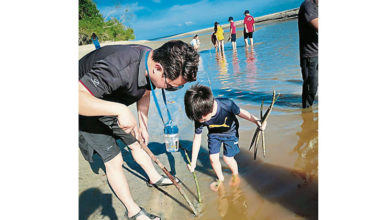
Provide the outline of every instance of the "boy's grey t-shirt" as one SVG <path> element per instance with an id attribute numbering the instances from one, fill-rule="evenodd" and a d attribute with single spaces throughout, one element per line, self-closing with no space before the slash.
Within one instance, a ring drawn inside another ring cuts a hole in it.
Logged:
<path id="1" fill-rule="evenodd" d="M 195 121 L 195 134 L 201 134 L 204 126 L 208 128 L 209 133 L 208 134 L 209 137 L 215 135 L 225 136 L 229 136 L 233 135 L 237 137 L 239 136 L 238 133 L 239 123 L 236 117 L 240 112 L 240 108 L 231 100 L 226 98 L 216 98 L 215 100 L 217 103 L 217 112 L 209 121 L 202 123 Z"/>

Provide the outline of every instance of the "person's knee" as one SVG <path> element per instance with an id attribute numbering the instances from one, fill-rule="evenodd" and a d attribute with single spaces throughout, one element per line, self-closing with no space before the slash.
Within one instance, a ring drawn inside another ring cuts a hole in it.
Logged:
<path id="1" fill-rule="evenodd" d="M 220 163 L 219 158 L 219 154 L 211 154 L 210 156 L 210 160 L 211 164 L 212 164 L 216 165 Z"/>
<path id="2" fill-rule="evenodd" d="M 138 142 L 134 142 L 133 144 L 128 145 L 129 149 L 133 151 L 137 151 L 142 150 L 142 149 L 139 143 Z"/>
<path id="3" fill-rule="evenodd" d="M 123 159 L 121 153 L 119 153 L 119 154 L 115 156 L 115 157 L 108 161 L 104 163 L 104 164 L 106 168 L 106 170 L 114 169 L 118 168 L 122 169 L 121 168 L 123 164 Z"/>

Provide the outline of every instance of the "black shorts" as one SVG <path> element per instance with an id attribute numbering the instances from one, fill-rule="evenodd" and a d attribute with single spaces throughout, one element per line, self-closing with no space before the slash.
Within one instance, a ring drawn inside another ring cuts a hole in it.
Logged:
<path id="1" fill-rule="evenodd" d="M 236 34 L 231 34 L 231 42 L 236 42 Z"/>
<path id="2" fill-rule="evenodd" d="M 92 157 L 94 153 L 98 153 L 101 157 L 104 163 L 109 161 L 119 154 L 120 150 L 116 142 L 117 138 L 121 140 L 127 145 L 131 145 L 137 140 L 130 134 L 125 133 L 118 125 L 116 117 L 109 117 L 105 116 L 93 117 L 79 116 L 79 147 L 82 154 L 85 159 L 90 162 L 94 162 L 93 161 Z"/>
<path id="3" fill-rule="evenodd" d="M 248 34 L 245 30 L 245 28 L 243 32 L 244 32 L 244 39 L 247 39 L 249 36 L 249 38 L 253 38 L 253 32 L 249 32 Z"/>

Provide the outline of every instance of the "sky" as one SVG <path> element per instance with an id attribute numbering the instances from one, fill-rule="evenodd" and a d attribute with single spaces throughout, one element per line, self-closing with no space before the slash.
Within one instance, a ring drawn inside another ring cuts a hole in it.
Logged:
<path id="1" fill-rule="evenodd" d="M 115 17 L 125 25 L 134 29 L 136 40 L 144 40 L 173 35 L 205 28 L 212 27 L 215 21 L 217 21 L 222 24 L 228 23 L 228 17 L 231 16 L 236 20 L 242 20 L 244 17 L 243 12 L 248 9 L 251 15 L 255 17 L 295 8 L 299 7 L 303 0 L 242 0 L 238 1 L 230 0 L 188 0 L 184 1 L 174 0 L 139 0 L 135 1 L 113 0 L 93 0 L 105 19 L 109 19 Z"/>

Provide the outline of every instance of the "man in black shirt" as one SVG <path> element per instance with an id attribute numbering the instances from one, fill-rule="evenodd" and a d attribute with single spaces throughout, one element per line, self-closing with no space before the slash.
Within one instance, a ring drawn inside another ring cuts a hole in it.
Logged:
<path id="1" fill-rule="evenodd" d="M 140 45 L 118 45 L 106 46 L 92 52 L 83 57 L 79 62 L 79 147 L 85 159 L 92 163 L 92 157 L 95 152 L 102 158 L 106 169 L 106 176 L 114 192 L 126 207 L 128 217 L 137 217 L 143 214 L 152 219 L 157 217 L 147 213 L 135 203 L 131 196 L 128 184 L 123 172 L 122 166 L 123 160 L 120 150 L 116 143 L 117 138 L 123 141 L 130 149 L 135 160 L 145 171 L 149 178 L 150 183 L 156 185 L 172 185 L 171 181 L 166 177 L 161 176 L 155 169 L 150 158 L 135 139 L 143 141 L 147 144 L 149 139 L 147 128 L 151 86 L 158 88 L 164 88 L 168 90 L 175 90 L 188 82 L 195 81 L 198 68 L 199 55 L 191 46 L 181 41 L 169 41 L 156 50 Z M 137 108 L 139 125 L 128 107 L 137 101 Z M 130 133 L 136 134 L 134 138 Z M 148 83 L 150 78 L 152 85 Z"/>
<path id="2" fill-rule="evenodd" d="M 317 92 L 318 82 L 318 0 L 306 0 L 301 4 L 298 16 L 299 37 L 300 53 L 300 63 L 302 71 L 303 83 L 302 96 L 302 100 L 303 108 L 310 107 L 313 103 Z"/>

